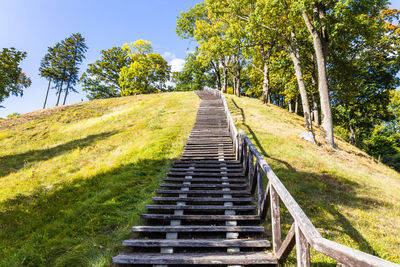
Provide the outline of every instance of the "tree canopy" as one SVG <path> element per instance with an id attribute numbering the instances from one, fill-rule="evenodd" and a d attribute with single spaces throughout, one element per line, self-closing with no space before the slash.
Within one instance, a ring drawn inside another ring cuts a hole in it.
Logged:
<path id="1" fill-rule="evenodd" d="M 10 96 L 10 95 L 21 96 L 23 95 L 23 90 L 31 85 L 31 81 L 22 70 L 20 66 L 21 61 L 28 56 L 26 52 L 19 51 L 14 48 L 3 48 L 0 54 L 0 103 L 4 101 L 4 99 Z"/>
<path id="2" fill-rule="evenodd" d="M 122 67 L 120 74 L 119 81 L 121 88 L 121 95 L 128 95 L 152 93 L 165 90 L 167 90 L 166 83 L 169 79 L 171 69 L 166 60 L 159 54 L 154 52 L 150 41 L 138 40 L 132 43 L 123 45 L 122 50 L 126 52 L 131 64 L 127 66 Z"/>

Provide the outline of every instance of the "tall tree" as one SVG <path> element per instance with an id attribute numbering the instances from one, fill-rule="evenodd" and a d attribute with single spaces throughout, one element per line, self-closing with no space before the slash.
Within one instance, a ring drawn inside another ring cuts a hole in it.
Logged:
<path id="1" fill-rule="evenodd" d="M 121 96 L 121 87 L 119 83 L 120 73 L 123 67 L 129 67 L 131 61 L 126 51 L 119 47 L 113 47 L 110 49 L 101 51 L 101 59 L 96 61 L 92 64 L 88 64 L 88 69 L 82 74 L 81 79 L 83 91 L 89 92 L 88 99 L 108 98 Z"/>
<path id="2" fill-rule="evenodd" d="M 68 94 L 70 89 L 75 91 L 73 87 L 79 80 L 78 75 L 79 70 L 79 66 L 85 57 L 84 55 L 88 48 L 85 43 L 84 37 L 79 33 L 75 33 L 68 38 L 63 41 L 65 48 L 66 55 L 65 56 L 67 72 L 67 85 L 64 98 L 63 105 L 65 105 Z"/>
<path id="3" fill-rule="evenodd" d="M 51 86 L 51 82 L 57 82 L 59 78 L 60 74 L 60 65 L 58 61 L 61 59 L 57 56 L 60 51 L 61 47 L 61 43 L 57 43 L 54 47 L 48 47 L 48 51 L 43 58 L 39 69 L 40 76 L 45 78 L 48 79 L 48 85 L 45 98 L 43 109 L 46 107 L 49 91 Z"/>
<path id="4" fill-rule="evenodd" d="M 151 42 L 143 40 L 137 40 L 136 42 L 124 45 L 122 49 L 127 52 L 127 56 L 130 58 L 131 62 L 128 67 L 125 66 L 121 69 L 119 81 L 121 88 L 121 95 L 130 95 L 156 92 L 166 90 L 166 83 L 169 79 L 170 75 L 170 67 L 165 59 L 157 53 L 154 54 Z"/>
<path id="5" fill-rule="evenodd" d="M 15 48 L 3 48 L 0 54 L 0 104 L 6 98 L 10 96 L 10 95 L 21 96 L 23 95 L 23 90 L 31 85 L 31 80 L 22 72 L 22 68 L 20 66 L 21 61 L 28 56 L 26 52 L 17 51 Z"/>

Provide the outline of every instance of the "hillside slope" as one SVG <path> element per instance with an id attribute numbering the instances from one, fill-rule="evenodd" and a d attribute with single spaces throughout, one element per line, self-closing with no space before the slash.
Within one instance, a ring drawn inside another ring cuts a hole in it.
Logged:
<path id="1" fill-rule="evenodd" d="M 112 256 L 116 255 L 122 240 L 130 236 L 130 227 L 138 223 L 139 217 L 161 179 L 165 174 L 173 160 L 179 158 L 194 122 L 200 100 L 193 92 L 188 93 L 172 93 L 127 97 L 92 101 L 25 114 L 16 119 L 0 121 L 0 266 L 108 266 Z"/>
<path id="2" fill-rule="evenodd" d="M 351 145 L 336 138 L 339 150 L 332 151 L 323 145 L 316 146 L 299 138 L 300 133 L 304 131 L 302 117 L 296 115 L 272 105 L 263 105 L 260 101 L 244 97 L 240 98 L 227 95 L 227 104 L 238 129 L 243 129 L 262 154 L 267 161 L 324 237 L 394 262 L 400 263 L 400 174 L 384 165 L 377 163 L 365 153 Z M 313 262 L 326 263 L 332 261 L 313 251 Z M 316 132 L 317 142 L 322 143 L 319 128 Z M 285 209 L 281 207 L 281 212 L 285 215 Z M 285 226 L 290 227 L 290 223 Z"/>

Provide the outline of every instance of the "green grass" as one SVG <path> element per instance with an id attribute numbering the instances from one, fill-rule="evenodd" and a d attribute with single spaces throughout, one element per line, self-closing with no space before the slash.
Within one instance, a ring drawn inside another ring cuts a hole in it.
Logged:
<path id="1" fill-rule="evenodd" d="M 238 98 L 227 94 L 227 103 L 238 128 L 243 129 L 302 208 L 323 236 L 329 239 L 400 264 L 400 174 L 384 165 L 376 162 L 370 156 L 336 137 L 339 149 L 334 151 L 323 145 L 319 129 L 316 129 L 317 140 L 321 145 L 316 146 L 299 138 L 300 133 L 304 131 L 302 118 L 285 110 L 272 105 L 262 105 L 260 101 L 244 97 Z M 313 266 L 335 266 L 335 262 L 322 254 L 312 251 Z M 285 231 L 289 228 L 292 220 L 281 204 Z"/>
<path id="2" fill-rule="evenodd" d="M 98 100 L 26 114 L 13 119 L 0 121 L 0 207 L 0 266 L 109 266 L 112 257 L 121 250 L 121 241 L 131 235 L 130 227 L 141 222 L 139 216 L 173 161 L 179 157 L 192 127 L 200 100 L 194 93 L 167 93 L 162 94 L 128 97 L 104 100 Z"/>

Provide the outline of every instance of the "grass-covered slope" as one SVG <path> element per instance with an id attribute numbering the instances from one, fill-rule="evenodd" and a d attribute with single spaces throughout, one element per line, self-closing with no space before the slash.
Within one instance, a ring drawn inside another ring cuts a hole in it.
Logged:
<path id="1" fill-rule="evenodd" d="M 324 237 L 363 251 L 373 254 L 388 260 L 400 263 L 400 174 L 384 165 L 377 163 L 369 156 L 355 147 L 336 138 L 339 150 L 333 151 L 322 145 L 316 146 L 299 138 L 300 133 L 304 131 L 302 118 L 285 110 L 272 105 L 263 105 L 260 101 L 243 97 L 239 98 L 228 95 L 227 102 L 233 118 L 238 128 L 243 129 L 257 147 L 308 216 Z M 313 263 L 330 263 L 329 259 L 313 251 Z M 323 143 L 318 128 L 316 134 L 318 142 Z M 284 214 L 285 209 L 281 208 Z"/>
<path id="2" fill-rule="evenodd" d="M 172 162 L 179 157 L 192 127 L 200 100 L 194 93 L 168 93 L 152 95 L 127 97 L 104 100 L 98 100 L 26 114 L 12 120 L 0 120 L 0 266 L 109 266 L 112 255 L 116 255 L 122 240 L 130 235 L 130 227 L 138 223 L 140 214 Z"/>

